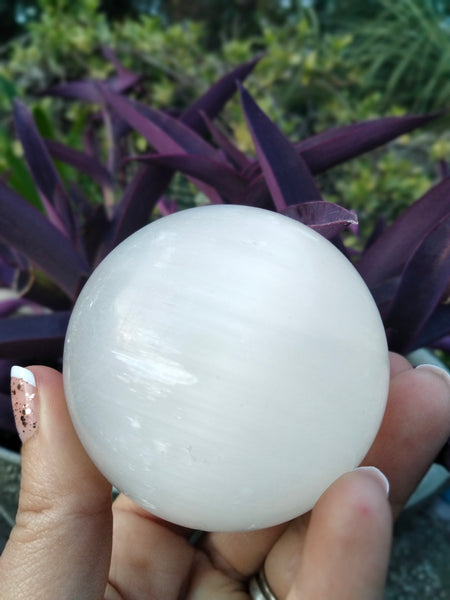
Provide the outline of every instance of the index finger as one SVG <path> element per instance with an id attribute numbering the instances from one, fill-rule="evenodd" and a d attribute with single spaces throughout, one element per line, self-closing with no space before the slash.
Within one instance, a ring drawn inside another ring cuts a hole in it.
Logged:
<path id="1" fill-rule="evenodd" d="M 385 415 L 377 437 L 362 464 L 376 466 L 384 472 L 391 483 L 390 499 L 394 514 L 397 516 L 421 480 L 450 435 L 450 377 L 435 367 L 424 365 L 415 369 L 401 370 L 391 381 L 389 399 Z"/>

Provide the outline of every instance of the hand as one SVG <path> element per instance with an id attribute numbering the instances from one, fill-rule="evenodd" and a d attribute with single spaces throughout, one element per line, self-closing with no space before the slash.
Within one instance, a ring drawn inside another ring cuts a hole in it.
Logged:
<path id="1" fill-rule="evenodd" d="M 427 367 L 414 370 L 401 356 L 392 355 L 390 395 L 383 425 L 363 464 L 378 466 L 387 476 L 391 485 L 388 501 L 383 477 L 374 469 L 358 470 L 344 475 L 328 488 L 311 512 L 285 524 L 268 529 L 244 533 L 206 533 L 194 548 L 187 542 L 192 532 L 157 519 L 123 496 L 119 496 L 111 508 L 111 487 L 92 464 L 77 439 L 67 412 L 60 374 L 48 368 L 33 367 L 39 398 L 36 402 L 37 428 L 33 427 L 33 412 L 19 415 L 24 443 L 22 453 L 22 481 L 17 521 L 0 561 L 0 600 L 141 600 L 148 599 L 169 600 L 181 598 L 192 600 L 248 600 L 248 579 L 264 565 L 268 582 L 278 600 L 322 599 L 369 600 L 382 598 L 389 557 L 393 518 L 398 514 L 450 434 L 450 379 Z"/>

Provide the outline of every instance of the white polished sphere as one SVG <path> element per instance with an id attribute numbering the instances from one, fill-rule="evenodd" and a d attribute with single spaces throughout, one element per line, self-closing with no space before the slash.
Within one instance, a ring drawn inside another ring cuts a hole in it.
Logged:
<path id="1" fill-rule="evenodd" d="M 389 375 L 388 351 L 381 319 L 367 287 L 348 260 L 323 237 L 293 219 L 265 210 L 241 206 L 220 205 L 189 209 L 158 220 L 129 237 L 100 264 L 81 292 L 69 325 L 64 354 L 64 384 L 72 420 L 85 449 L 107 478 L 140 505 L 164 519 L 196 529 L 224 531 L 260 528 L 283 522 L 311 509 L 318 497 L 338 476 L 358 465 L 375 439 L 385 408 Z"/>

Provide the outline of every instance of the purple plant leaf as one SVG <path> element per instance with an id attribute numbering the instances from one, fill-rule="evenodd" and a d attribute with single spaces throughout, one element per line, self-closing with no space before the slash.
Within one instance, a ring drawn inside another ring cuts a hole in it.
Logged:
<path id="1" fill-rule="evenodd" d="M 204 135 L 207 131 L 207 127 L 201 113 L 205 113 L 211 119 L 216 117 L 228 101 L 236 92 L 236 81 L 243 81 L 253 70 L 263 55 L 261 53 L 249 61 L 240 65 L 224 76 L 218 81 L 210 87 L 208 91 L 196 101 L 185 111 L 181 114 L 181 120 L 200 135 Z"/>
<path id="2" fill-rule="evenodd" d="M 438 305 L 450 281 L 450 214 L 447 214 L 425 238 L 406 266 L 399 288 L 386 323 L 390 348 L 395 351 L 403 352 L 413 350 L 414 342 Z M 440 337 L 449 331 L 443 330 Z"/>
<path id="3" fill-rule="evenodd" d="M 376 303 L 383 321 L 385 322 L 393 303 L 393 301 L 398 291 L 402 277 L 399 275 L 384 280 L 376 286 L 370 288 L 371 293 Z"/>
<path id="4" fill-rule="evenodd" d="M 115 68 L 118 73 L 125 72 L 129 72 L 122 64 L 117 57 L 115 53 L 112 48 L 105 44 L 101 46 L 101 50 L 103 55 Z"/>
<path id="5" fill-rule="evenodd" d="M 103 46 L 102 49 L 103 54 L 107 60 L 113 64 L 118 74 L 107 80 L 107 85 L 109 85 L 113 91 L 120 93 L 124 92 L 132 88 L 142 80 L 142 75 L 139 75 L 125 68 L 116 56 L 112 49 L 107 46 Z"/>
<path id="6" fill-rule="evenodd" d="M 383 234 L 387 227 L 387 223 L 385 218 L 382 214 L 382 216 L 378 218 L 371 232 L 366 241 L 364 250 L 367 251 L 368 248 Z"/>
<path id="7" fill-rule="evenodd" d="M 385 279 L 392 277 L 401 273 L 404 267 L 416 249 L 422 241 L 441 219 L 450 213 L 450 178 L 446 178 L 431 189 L 417 201 L 401 214 L 391 226 L 387 228 L 363 254 L 357 265 L 358 270 L 370 288 L 375 287 Z"/>
<path id="8" fill-rule="evenodd" d="M 241 84 L 238 84 L 243 109 L 263 173 L 277 210 L 282 211 L 289 206 L 307 202 L 321 201 L 322 197 L 309 170 L 304 161 L 289 141 L 273 122 L 268 118 Z"/>
<path id="9" fill-rule="evenodd" d="M 418 337 L 415 341 L 414 346 L 418 348 L 425 347 L 438 347 L 450 353 L 450 304 L 440 304 L 433 312 L 421 331 Z"/>
<path id="10" fill-rule="evenodd" d="M 88 275 L 89 267 L 82 257 L 78 254 L 72 242 L 45 218 L 42 214 L 19 195 L 0 181 L 0 241 L 10 245 L 49 275 L 62 290 L 71 298 L 75 296 L 81 281 Z"/>
<path id="11" fill-rule="evenodd" d="M 85 80 L 83 81 L 76 81 L 55 85 L 46 90 L 46 95 L 58 97 L 71 100 L 78 100 L 85 101 L 97 104 L 103 104 L 103 98 L 99 88 L 99 82 L 94 80 Z"/>
<path id="12" fill-rule="evenodd" d="M 87 255 L 89 262 L 93 266 L 97 264 L 97 256 L 100 248 L 110 230 L 111 225 L 111 221 L 106 212 L 105 206 L 102 203 L 97 205 L 91 205 L 90 209 L 91 209 L 84 222 L 83 229 L 83 237 Z"/>
<path id="13" fill-rule="evenodd" d="M 233 144 L 230 139 L 217 128 L 203 111 L 202 115 L 209 131 L 231 165 L 235 166 L 239 171 L 243 171 L 251 166 L 253 162 Z"/>
<path id="14" fill-rule="evenodd" d="M 204 182 L 214 187 L 220 195 L 225 197 L 228 201 L 232 202 L 235 197 L 238 197 L 246 186 L 247 182 L 238 172 L 223 163 L 206 158 L 193 155 L 180 154 L 172 155 L 164 155 L 153 154 L 134 157 L 132 159 L 152 164 L 165 166 L 191 176 L 196 179 Z"/>
<path id="15" fill-rule="evenodd" d="M 171 154 L 188 153 L 213 159 L 217 157 L 217 150 L 209 144 L 194 131 L 178 119 L 174 118 L 163 112 L 143 105 L 102 88 L 104 96 L 109 105 L 117 112 L 118 116 L 127 122 L 147 140 L 151 146 L 161 153 Z"/>
<path id="16" fill-rule="evenodd" d="M 110 230 L 106 236 L 99 252 L 96 262 L 100 260 L 122 241 L 140 228 L 147 224 L 155 206 L 169 184 L 172 177 L 173 171 L 164 167 L 149 165 L 142 165 L 125 190 L 122 200 L 118 205 L 112 220 Z"/>
<path id="17" fill-rule="evenodd" d="M 140 82 L 143 77 L 130 71 L 122 71 L 122 72 L 109 78 L 105 83 L 113 91 L 117 93 L 123 93 L 131 89 L 136 86 L 136 84 Z"/>
<path id="18" fill-rule="evenodd" d="M 52 86 L 46 90 L 45 94 L 66 99 L 86 101 L 97 104 L 103 104 L 103 97 L 98 84 L 106 86 L 116 93 L 122 93 L 132 88 L 142 80 L 142 76 L 134 73 L 122 66 L 110 49 L 106 49 L 104 53 L 107 59 L 114 64 L 117 70 L 117 74 L 104 81 L 100 80 L 92 79 L 62 83 Z"/>
<path id="19" fill-rule="evenodd" d="M 0 358 L 8 358 L 12 356 L 25 359 L 32 357 L 37 360 L 62 355 L 64 340 L 71 312 L 65 311 L 35 316 L 28 316 L 0 319 Z"/>
<path id="20" fill-rule="evenodd" d="M 160 147 L 159 152 L 185 152 L 203 155 L 214 158 L 217 152 L 214 148 L 208 145 L 198 134 L 203 134 L 207 130 L 204 120 L 201 115 L 202 111 L 209 118 L 214 118 L 220 111 L 229 99 L 236 91 L 235 79 L 244 79 L 253 68 L 259 59 L 258 57 L 234 70 L 223 78 L 188 109 L 184 112 L 179 121 L 173 118 L 170 122 L 175 129 L 175 138 L 180 145 L 173 144 L 169 135 L 165 140 L 171 149 Z M 103 253 L 107 251 L 146 223 L 155 206 L 170 183 L 172 172 L 166 168 L 147 165 L 142 167 L 128 187 L 122 201 L 118 206 L 112 225 L 108 244 L 103 245 Z M 197 136 L 189 137 L 183 127 L 176 126 L 180 122 L 192 130 L 197 131 Z M 122 121 L 126 121 L 128 126 L 135 126 L 118 111 Z M 134 111 L 134 120 L 141 116 Z M 151 132 L 151 144 L 155 143 Z M 221 199 L 213 196 L 213 202 Z M 162 118 L 163 114 L 155 113 Z"/>
<path id="21" fill-rule="evenodd" d="M 310 170 L 314 174 L 320 173 L 328 169 L 380 146 L 392 140 L 405 133 L 427 124 L 441 115 L 440 113 L 425 115 L 412 115 L 400 117 L 387 117 L 365 121 L 327 130 L 294 145 L 297 151 L 302 155 Z"/>
<path id="22" fill-rule="evenodd" d="M 29 261 L 22 255 L 13 248 L 0 242 L 0 287 L 12 289 L 17 293 L 21 295 L 26 293 L 30 288 L 32 284 L 32 276 L 30 272 L 30 268 Z"/>
<path id="23" fill-rule="evenodd" d="M 74 217 L 66 191 L 55 167 L 51 159 L 45 144 L 39 133 L 28 108 L 16 100 L 14 106 L 14 117 L 17 133 L 22 145 L 27 163 L 50 221 L 62 232 L 72 240 L 76 242 L 78 234 Z"/>
<path id="24" fill-rule="evenodd" d="M 64 144 L 51 140 L 44 140 L 50 154 L 53 158 L 61 161 L 75 168 L 79 171 L 87 175 L 93 180 L 101 185 L 110 187 L 114 184 L 112 175 L 96 158 L 85 153 L 75 150 Z"/>
<path id="25" fill-rule="evenodd" d="M 167 114 L 151 108 L 104 90 L 105 99 L 116 111 L 119 116 L 125 120 L 143 136 L 159 153 L 170 154 L 188 153 L 208 158 L 215 159 L 219 156 L 218 151 L 199 136 L 191 129 L 179 120 L 174 118 Z M 200 182 L 193 182 L 215 203 L 220 203 L 222 200 L 214 188 Z"/>
<path id="26" fill-rule="evenodd" d="M 282 213 L 309 226 L 328 239 L 334 238 L 350 225 L 359 223 L 356 213 L 330 202 L 320 201 L 315 202 L 307 202 L 287 207 Z"/>
<path id="27" fill-rule="evenodd" d="M 178 211 L 179 209 L 178 205 L 176 201 L 170 198 L 161 197 L 157 204 L 159 210 L 162 216 L 167 216 L 174 213 Z"/>
<path id="28" fill-rule="evenodd" d="M 249 182 L 247 186 L 243 191 L 240 197 L 236 201 L 236 203 L 268 209 L 273 209 L 273 200 L 265 179 L 262 174 L 252 178 L 247 175 L 245 176 L 249 177 Z"/>

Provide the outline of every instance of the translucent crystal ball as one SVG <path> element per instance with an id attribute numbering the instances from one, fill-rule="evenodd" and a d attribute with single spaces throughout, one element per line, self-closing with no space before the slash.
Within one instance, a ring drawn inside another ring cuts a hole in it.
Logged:
<path id="1" fill-rule="evenodd" d="M 153 222 L 124 241 L 97 268 L 81 292 L 69 324 L 64 353 L 64 385 L 75 429 L 92 460 L 114 485 L 146 509 L 164 519 L 195 529 L 225 531 L 261 528 L 282 522 L 310 510 L 320 495 L 338 476 L 358 465 L 373 442 L 384 412 L 388 388 L 389 364 L 384 328 L 371 295 L 353 266 L 330 242 L 295 220 L 269 211 L 242 206 L 218 205 L 185 210 Z"/>

